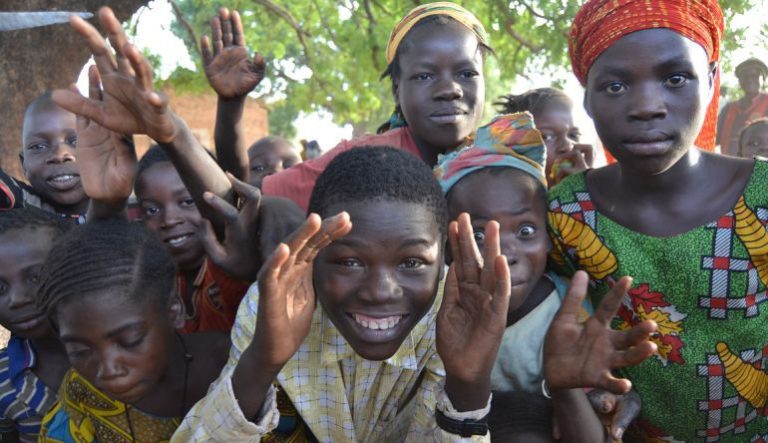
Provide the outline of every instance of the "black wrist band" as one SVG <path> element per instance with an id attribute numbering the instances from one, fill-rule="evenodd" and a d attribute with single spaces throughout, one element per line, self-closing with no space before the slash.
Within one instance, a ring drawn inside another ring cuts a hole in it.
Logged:
<path id="1" fill-rule="evenodd" d="M 435 415 L 437 425 L 443 430 L 452 434 L 460 435 L 461 437 L 468 438 L 477 435 L 487 435 L 488 429 L 487 416 L 479 420 L 466 419 L 461 421 L 447 417 L 443 412 L 436 408 Z"/>

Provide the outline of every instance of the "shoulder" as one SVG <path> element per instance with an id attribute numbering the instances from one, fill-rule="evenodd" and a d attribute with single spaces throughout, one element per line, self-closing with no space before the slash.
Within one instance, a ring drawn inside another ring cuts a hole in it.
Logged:
<path id="1" fill-rule="evenodd" d="M 341 142 L 335 149 L 339 149 L 348 150 L 356 147 L 371 146 L 388 146 L 413 152 L 417 150 L 409 128 L 405 127 L 393 129 L 380 134 L 369 134 L 365 135 Z"/>
<path id="2" fill-rule="evenodd" d="M 572 199 L 575 192 L 587 192 L 586 177 L 587 170 L 567 177 L 548 191 L 548 201 L 551 202 L 557 200 Z M 593 170 L 593 173 L 598 171 L 600 170 Z"/>

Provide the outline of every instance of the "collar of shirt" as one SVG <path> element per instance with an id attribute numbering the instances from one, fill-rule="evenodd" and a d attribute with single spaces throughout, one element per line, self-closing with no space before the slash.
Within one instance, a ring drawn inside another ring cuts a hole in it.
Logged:
<path id="1" fill-rule="evenodd" d="M 36 365 L 36 356 L 29 340 L 20 338 L 12 335 L 8 343 L 7 349 L 9 360 L 9 375 L 12 382 L 17 389 L 21 389 L 23 384 L 25 371 L 30 370 Z"/>

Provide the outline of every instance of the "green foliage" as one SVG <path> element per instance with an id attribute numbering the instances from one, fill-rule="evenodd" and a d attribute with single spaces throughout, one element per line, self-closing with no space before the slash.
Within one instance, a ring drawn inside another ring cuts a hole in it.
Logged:
<path id="1" fill-rule="evenodd" d="M 289 139 L 293 139 L 296 135 L 297 131 L 293 123 L 299 115 L 299 111 L 292 103 L 292 101 L 285 100 L 269 106 L 269 134 L 276 135 Z"/>
<path id="2" fill-rule="evenodd" d="M 268 61 L 268 78 L 257 90 L 268 102 L 288 99 L 291 109 L 279 105 L 273 112 L 282 112 L 280 119 L 297 113 L 324 110 L 330 112 L 338 124 L 352 123 L 373 130 L 386 119 L 393 107 L 390 82 L 379 78 L 385 67 L 385 47 L 391 28 L 419 0 L 231 0 L 223 5 L 241 11 L 249 47 L 262 53 Z M 465 0 L 459 2 L 475 13 L 486 26 L 498 58 L 487 66 L 488 103 L 500 94 L 508 92 L 516 77 L 546 79 L 543 83 L 558 85 L 570 76 L 567 46 L 570 25 L 581 0 Z M 197 37 L 209 32 L 209 20 L 222 4 L 211 0 L 175 0 L 182 16 Z M 745 14 L 759 0 L 721 0 L 729 23 L 734 16 Z M 178 89 L 197 88 L 198 83 L 190 77 L 204 78 L 200 69 L 198 73 L 174 73 L 169 82 Z M 728 51 L 739 44 L 744 29 L 730 29 L 725 38 L 725 65 L 729 68 Z M 196 43 L 187 28 L 176 23 L 172 29 L 193 49 Z M 199 66 L 199 53 L 191 48 L 191 53 Z M 286 128 L 280 120 L 281 133 L 286 136 Z"/>

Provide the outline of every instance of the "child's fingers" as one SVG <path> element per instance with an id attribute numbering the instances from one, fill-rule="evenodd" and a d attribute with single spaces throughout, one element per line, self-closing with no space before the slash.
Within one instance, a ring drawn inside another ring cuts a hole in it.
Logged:
<path id="1" fill-rule="evenodd" d="M 586 395 L 593 409 L 601 414 L 608 414 L 612 412 L 616 405 L 617 399 L 616 395 L 602 389 L 594 389 L 589 392 Z"/>
<path id="2" fill-rule="evenodd" d="M 351 229 L 351 224 L 348 213 L 343 212 L 331 217 L 323 220 L 319 230 L 311 237 L 297 253 L 296 258 L 297 261 L 311 262 L 317 256 L 318 252 L 337 239 L 349 233 Z"/>
<path id="3" fill-rule="evenodd" d="M 247 220 L 254 221 L 258 218 L 262 194 L 258 188 L 239 180 L 227 171 L 227 175 L 234 190 L 239 197 L 241 203 L 240 208 L 241 212 L 245 215 Z"/>
<path id="4" fill-rule="evenodd" d="M 443 293 L 443 300 L 441 308 L 455 304 L 458 302 L 459 292 L 456 263 L 455 262 L 450 265 L 446 279 L 445 286 Z"/>
<path id="5" fill-rule="evenodd" d="M 470 217 L 467 213 L 461 213 L 458 219 L 459 239 L 459 246 L 461 254 L 461 258 L 460 263 L 464 277 L 463 282 L 470 283 L 480 283 L 480 268 L 482 265 L 482 260 L 475 240 Z"/>
<path id="6" fill-rule="evenodd" d="M 553 322 L 562 321 L 573 324 L 577 324 L 581 310 L 581 304 L 586 296 L 588 281 L 588 275 L 583 271 L 577 271 L 572 278 L 565 297 L 560 308 L 557 313 Z"/>
<path id="7" fill-rule="evenodd" d="M 498 276 L 495 271 L 496 259 L 501 253 L 499 233 L 499 224 L 495 221 L 489 221 L 485 227 L 485 236 L 483 256 L 483 266 L 480 278 L 481 287 L 492 294 L 496 285 Z M 473 239 L 474 242 L 474 234 Z"/>
<path id="8" fill-rule="evenodd" d="M 52 98 L 55 103 L 62 108 L 68 111 L 91 120 L 95 121 L 102 126 L 104 126 L 101 116 L 102 115 L 101 102 L 88 99 L 75 92 L 67 90 L 55 90 L 52 94 Z"/>
<path id="9" fill-rule="evenodd" d="M 89 90 L 89 98 L 93 100 L 99 100 L 99 101 L 103 99 L 101 88 L 100 79 L 99 73 L 96 65 L 91 65 L 88 70 Z"/>
<path id="10" fill-rule="evenodd" d="M 219 216 L 223 218 L 227 226 L 237 223 L 239 213 L 237 209 L 227 201 L 216 195 L 210 192 L 205 192 L 202 197 L 206 202 Z"/>
<path id="11" fill-rule="evenodd" d="M 260 270 L 257 277 L 259 284 L 261 297 L 268 298 L 281 295 L 279 291 L 275 290 L 282 269 L 287 262 L 290 256 L 289 246 L 281 242 L 269 256 Z M 262 288 L 268 290 L 261 290 Z"/>
<path id="12" fill-rule="evenodd" d="M 285 242 L 289 248 L 291 256 L 295 258 L 298 252 L 303 248 L 307 241 L 311 238 L 321 229 L 322 221 L 318 214 L 312 213 L 307 218 L 301 226 L 289 236 L 286 242 Z"/>
<path id="13" fill-rule="evenodd" d="M 100 13 L 101 22 L 107 32 L 108 38 L 111 45 L 115 52 L 115 56 L 117 64 L 117 69 L 122 72 L 129 74 L 129 75 L 133 73 L 130 64 L 123 51 L 124 46 L 128 42 L 122 27 L 111 9 L 107 8 L 103 8 Z"/>
<path id="14" fill-rule="evenodd" d="M 623 437 L 624 432 L 638 416 L 641 410 L 641 402 L 639 396 L 636 391 L 630 391 L 625 395 L 624 395 L 618 403 L 611 425 L 611 434 L 614 439 L 619 440 Z"/>
<path id="15" fill-rule="evenodd" d="M 456 275 L 457 279 L 463 281 L 464 277 L 461 261 L 462 254 L 459 246 L 458 221 L 450 221 L 448 228 L 448 235 L 449 245 L 451 253 L 452 263 L 456 269 Z"/>
<path id="16" fill-rule="evenodd" d="M 98 31 L 89 23 L 77 15 L 70 15 L 70 23 L 73 29 L 84 39 L 92 54 L 101 74 L 106 75 L 115 71 L 116 65 L 112 57 L 111 52 L 104 39 Z"/>
<path id="17" fill-rule="evenodd" d="M 233 40 L 234 44 L 238 46 L 245 46 L 244 32 L 243 31 L 242 23 L 239 12 L 237 10 L 233 10 L 231 16 L 232 24 Z"/>
<path id="18" fill-rule="evenodd" d="M 614 346 L 618 349 L 626 349 L 636 345 L 649 339 L 651 335 L 657 330 L 657 324 L 651 320 L 646 320 L 626 331 L 615 331 L 611 339 Z"/>
<path id="19" fill-rule="evenodd" d="M 229 12 L 227 8 L 221 8 L 221 12 L 220 17 L 222 28 L 222 42 L 224 47 L 228 47 L 232 45 L 233 41 L 233 34 L 232 25 Z"/>
<path id="20" fill-rule="evenodd" d="M 622 277 L 616 284 L 603 298 L 601 302 L 595 311 L 594 317 L 601 323 L 608 326 L 618 310 L 632 282 L 631 277 Z"/>
<path id="21" fill-rule="evenodd" d="M 210 45 L 209 39 L 207 35 L 203 35 L 201 38 L 201 54 L 203 61 L 204 66 L 208 66 L 212 62 L 213 56 Z"/>
<path id="22" fill-rule="evenodd" d="M 214 263 L 219 264 L 227 260 L 227 251 L 219 241 L 213 229 L 213 227 L 209 220 L 203 219 L 203 229 L 201 239 L 206 253 Z"/>
<path id="23" fill-rule="evenodd" d="M 649 341 L 645 341 L 624 351 L 615 351 L 611 358 L 611 368 L 619 368 L 637 365 L 652 355 L 656 353 L 658 349 L 655 343 Z"/>
<path id="24" fill-rule="evenodd" d="M 216 16 L 211 19 L 211 27 L 214 56 L 218 55 L 222 51 L 223 47 L 222 38 L 222 26 L 220 18 Z"/>
<path id="25" fill-rule="evenodd" d="M 135 73 L 135 77 L 141 89 L 146 92 L 149 92 L 153 90 L 153 79 L 151 66 L 145 58 L 136 47 L 131 44 L 127 43 L 124 48 L 124 52 L 130 63 Z"/>
<path id="26" fill-rule="evenodd" d="M 89 118 L 76 114 L 76 131 L 82 131 L 86 130 L 90 122 Z M 67 90 L 73 93 L 80 95 L 79 91 L 76 84 L 70 84 Z M 89 93 L 90 95 L 90 90 Z"/>
<path id="27" fill-rule="evenodd" d="M 492 302 L 494 307 L 494 312 L 499 313 L 499 315 L 505 319 L 507 318 L 510 291 L 511 287 L 509 269 L 507 258 L 503 255 L 497 255 L 493 261 L 495 280 L 494 298 Z"/>
<path id="28" fill-rule="evenodd" d="M 614 377 L 608 370 L 605 376 L 601 379 L 597 388 L 601 388 L 606 390 L 612 393 L 617 395 L 621 395 L 625 394 L 631 390 L 632 385 L 630 381 L 626 379 L 618 378 Z"/>

